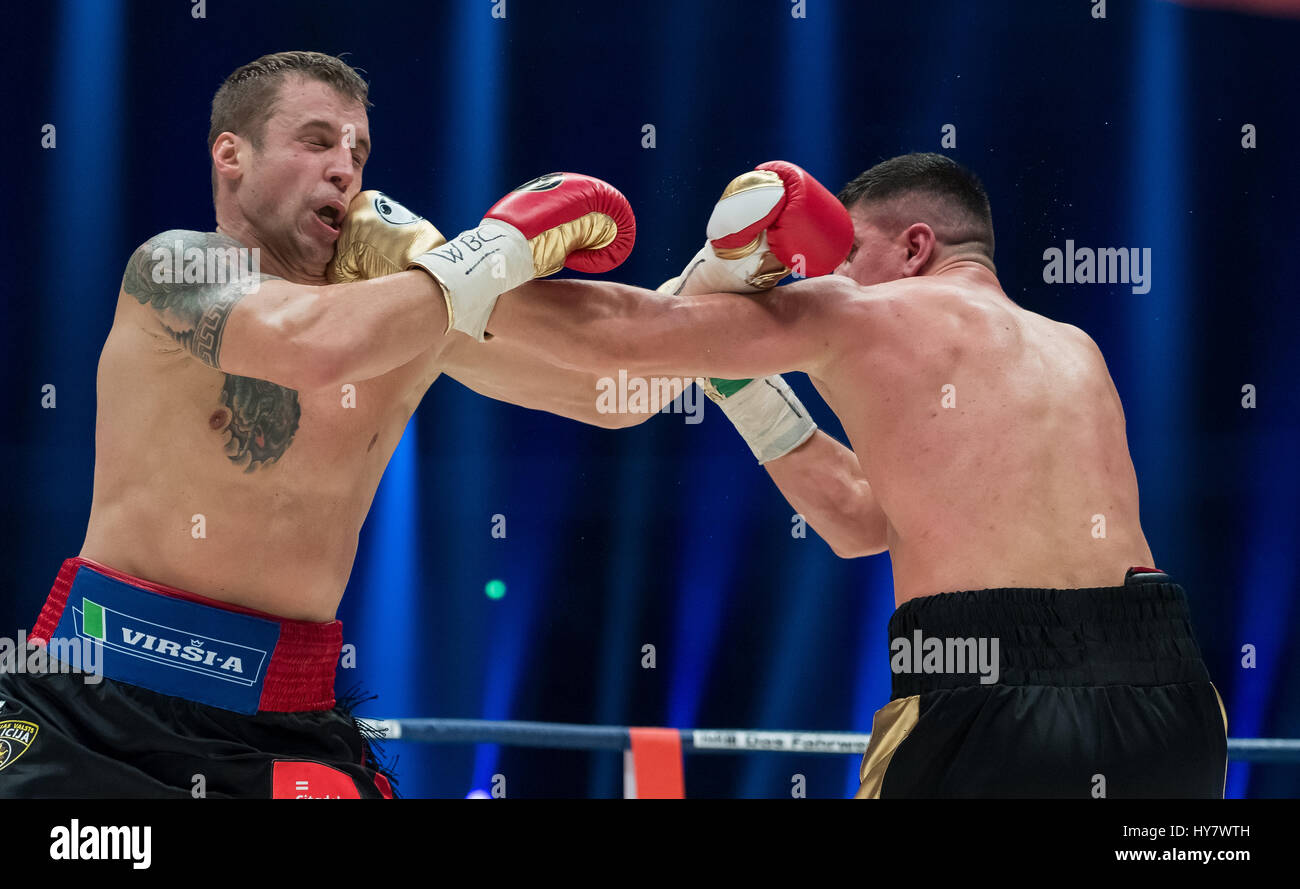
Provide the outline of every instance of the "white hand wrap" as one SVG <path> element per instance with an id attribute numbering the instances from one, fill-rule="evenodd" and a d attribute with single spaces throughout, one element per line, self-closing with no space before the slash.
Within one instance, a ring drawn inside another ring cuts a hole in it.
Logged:
<path id="1" fill-rule="evenodd" d="M 782 277 L 788 274 L 788 270 L 781 269 L 778 273 L 768 272 L 760 275 L 759 270 L 768 256 L 766 233 L 761 233 L 755 248 L 751 253 L 740 259 L 722 259 L 715 252 L 711 244 L 707 242 L 688 264 L 681 274 L 659 286 L 658 291 L 671 294 L 730 293 L 754 293 L 769 289 Z"/>
<path id="2" fill-rule="evenodd" d="M 797 448 L 813 435 L 817 427 L 796 395 L 779 374 L 762 379 L 755 379 L 729 397 L 722 397 L 713 386 L 706 381 L 702 388 L 718 404 L 747 443 L 760 465 L 783 456 Z"/>

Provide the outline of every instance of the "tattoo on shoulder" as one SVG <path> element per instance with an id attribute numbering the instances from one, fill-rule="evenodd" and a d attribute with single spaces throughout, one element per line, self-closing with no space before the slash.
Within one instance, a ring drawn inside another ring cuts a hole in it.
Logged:
<path id="1" fill-rule="evenodd" d="M 225 234 L 174 230 L 154 236 L 133 254 L 124 273 L 122 289 L 143 305 L 148 305 L 155 310 L 164 328 L 174 340 L 206 365 L 219 369 L 221 342 L 230 312 L 243 296 L 262 282 L 277 277 L 260 273 L 260 258 L 258 248 L 246 248 Z"/>
<path id="2" fill-rule="evenodd" d="M 206 365 L 219 370 L 220 350 L 227 319 L 240 299 L 262 281 L 278 278 L 261 273 L 257 250 L 246 248 L 225 234 L 178 231 L 162 232 L 133 253 L 123 277 L 122 289 L 142 304 L 153 308 L 170 337 Z M 268 381 L 227 374 L 220 396 L 224 409 L 212 417 L 213 428 L 229 433 L 225 452 L 232 463 L 250 472 L 276 462 L 286 452 L 299 426 L 301 412 L 297 391 Z"/>

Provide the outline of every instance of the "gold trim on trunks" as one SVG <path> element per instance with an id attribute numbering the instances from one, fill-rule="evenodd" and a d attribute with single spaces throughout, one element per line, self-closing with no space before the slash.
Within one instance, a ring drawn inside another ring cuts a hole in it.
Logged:
<path id="1" fill-rule="evenodd" d="M 855 795 L 855 799 L 879 799 L 886 771 L 895 752 L 919 720 L 919 695 L 893 700 L 874 714 L 871 738 L 860 769 L 861 787 Z"/>

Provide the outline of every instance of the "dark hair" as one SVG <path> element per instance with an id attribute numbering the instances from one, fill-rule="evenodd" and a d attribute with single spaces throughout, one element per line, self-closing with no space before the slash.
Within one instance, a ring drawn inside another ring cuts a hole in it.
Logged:
<path id="1" fill-rule="evenodd" d="M 248 138 L 254 146 L 260 148 L 266 125 L 274 113 L 280 86 L 290 74 L 297 74 L 325 83 L 342 95 L 369 107 L 367 84 L 354 69 L 338 57 L 316 52 L 290 51 L 266 55 L 238 68 L 225 79 L 213 98 L 208 139 L 209 153 L 222 132 L 229 131 Z M 213 189 L 215 194 L 217 179 L 213 171 Z"/>
<path id="2" fill-rule="evenodd" d="M 990 205 L 986 191 L 976 175 L 944 155 L 933 153 L 911 153 L 892 158 L 877 164 L 859 175 L 843 187 L 838 196 L 842 204 L 849 209 L 861 202 L 877 203 L 906 195 L 922 195 L 936 198 L 951 214 L 948 221 L 957 241 L 979 241 L 984 243 L 991 259 L 993 251 L 993 228 Z"/>

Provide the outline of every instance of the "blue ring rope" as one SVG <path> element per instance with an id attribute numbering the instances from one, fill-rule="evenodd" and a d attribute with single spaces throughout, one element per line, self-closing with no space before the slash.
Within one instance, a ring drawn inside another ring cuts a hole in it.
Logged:
<path id="1" fill-rule="evenodd" d="M 365 720 L 391 739 L 430 743 L 492 743 L 513 746 L 615 751 L 630 749 L 630 728 L 623 726 L 600 726 L 543 722 L 426 718 Z M 755 752 L 863 754 L 870 735 L 845 732 L 806 732 L 727 729 L 679 729 L 684 752 L 707 753 L 738 753 Z M 1272 738 L 1229 738 L 1228 743 L 1229 760 L 1241 762 L 1300 763 L 1300 739 Z"/>

